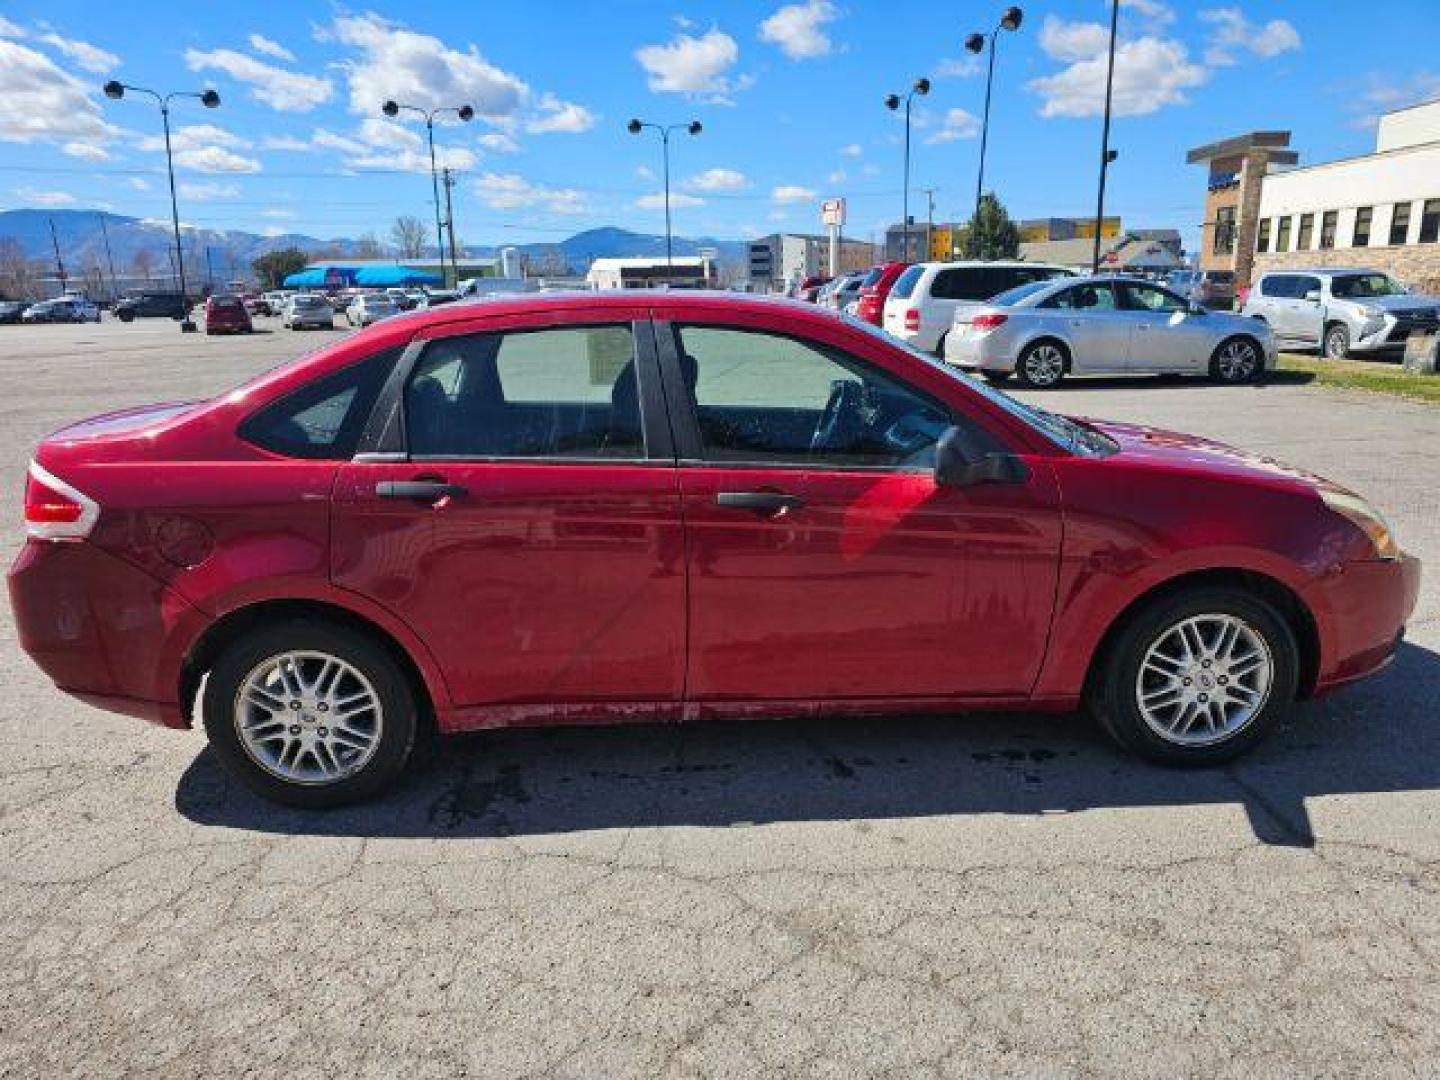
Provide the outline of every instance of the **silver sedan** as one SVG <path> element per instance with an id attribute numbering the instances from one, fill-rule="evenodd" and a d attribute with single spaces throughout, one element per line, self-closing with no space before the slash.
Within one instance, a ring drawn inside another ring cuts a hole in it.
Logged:
<path id="1" fill-rule="evenodd" d="M 1101 276 L 1034 282 L 1002 293 L 981 306 L 957 311 L 953 327 L 945 339 L 945 361 L 976 370 L 997 381 L 1014 374 L 1026 385 L 1052 388 L 1068 375 L 1143 373 L 1205 374 L 1226 383 L 1248 382 L 1275 368 L 1276 348 L 1269 328 L 1252 319 L 1203 308 L 1158 285 L 1141 279 Z"/>

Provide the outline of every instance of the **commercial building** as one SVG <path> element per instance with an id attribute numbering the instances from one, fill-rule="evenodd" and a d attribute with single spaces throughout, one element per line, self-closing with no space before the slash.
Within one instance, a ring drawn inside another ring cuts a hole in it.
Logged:
<path id="1" fill-rule="evenodd" d="M 1207 269 L 1234 269 L 1238 285 L 1248 285 L 1256 274 L 1269 269 L 1323 266 L 1364 266 L 1384 270 L 1417 289 L 1440 292 L 1440 99 L 1386 113 L 1380 120 L 1373 153 L 1300 167 L 1276 168 L 1298 163 L 1298 154 L 1288 149 L 1289 132 L 1257 132 L 1191 151 L 1188 160 L 1210 164 L 1210 180 L 1202 238 L 1201 267 Z"/>
<path id="2" fill-rule="evenodd" d="M 886 259 L 913 262 L 927 258 L 932 261 L 943 261 L 963 257 L 969 222 L 912 223 L 904 230 L 898 223 L 889 227 L 886 233 Z M 1021 244 L 1093 238 L 1095 234 L 1095 218 L 1048 217 L 1015 222 Z M 1122 231 L 1121 218 L 1107 217 L 1102 220 L 1101 234 L 1104 239 L 1118 238 Z"/>
<path id="3" fill-rule="evenodd" d="M 748 271 L 751 288 L 757 290 L 781 291 L 797 280 L 813 276 L 831 277 L 835 274 L 865 269 L 877 262 L 874 244 L 841 238 L 839 242 L 839 267 L 832 268 L 830 264 L 830 237 L 822 235 L 791 233 L 768 235 L 749 242 L 747 254 Z"/>
<path id="4" fill-rule="evenodd" d="M 715 285 L 714 266 L 710 258 L 694 256 L 676 256 L 668 262 L 664 257 L 610 258 L 593 259 L 585 279 L 586 286 L 593 289 L 630 289 L 663 287 L 678 288 L 707 288 Z"/>
<path id="5" fill-rule="evenodd" d="M 1184 255 L 1179 231 L 1174 229 L 1136 229 L 1108 239 L 1102 238 L 1100 252 L 1100 270 L 1105 271 L 1153 274 L 1184 267 Z M 1063 266 L 1085 272 L 1091 269 L 1094 256 L 1094 235 L 1092 227 L 1091 236 L 1020 243 L 1020 257 L 1026 261 Z"/>

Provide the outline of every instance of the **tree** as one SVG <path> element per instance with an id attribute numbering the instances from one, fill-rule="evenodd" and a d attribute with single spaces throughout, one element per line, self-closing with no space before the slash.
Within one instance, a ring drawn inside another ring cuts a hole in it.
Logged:
<path id="1" fill-rule="evenodd" d="M 38 283 L 32 262 L 26 256 L 22 245 L 13 237 L 0 238 L 0 296 L 9 299 L 28 299 L 38 295 Z"/>
<path id="2" fill-rule="evenodd" d="M 392 226 L 390 235 L 393 245 L 402 259 L 412 259 L 420 257 L 424 252 L 427 233 L 427 227 L 420 219 L 413 216 L 405 215 L 397 218 Z"/>
<path id="3" fill-rule="evenodd" d="M 309 260 L 305 252 L 293 247 L 273 250 L 262 255 L 252 261 L 252 268 L 260 285 L 265 289 L 275 289 L 281 287 L 285 278 L 304 269 Z"/>
<path id="4" fill-rule="evenodd" d="M 969 258 L 986 260 L 1013 259 L 1019 255 L 1019 234 L 1014 222 L 1010 219 L 1003 205 L 993 193 L 986 193 L 981 199 L 976 213 L 967 225 L 966 253 Z"/>
<path id="5" fill-rule="evenodd" d="M 367 232 L 357 239 L 354 246 L 354 254 L 357 259 L 377 259 L 383 256 L 383 247 L 372 232 Z"/>
<path id="6" fill-rule="evenodd" d="M 156 257 L 154 248 L 142 247 L 136 251 L 132 259 L 132 264 L 135 272 L 144 277 L 148 284 L 155 269 Z"/>

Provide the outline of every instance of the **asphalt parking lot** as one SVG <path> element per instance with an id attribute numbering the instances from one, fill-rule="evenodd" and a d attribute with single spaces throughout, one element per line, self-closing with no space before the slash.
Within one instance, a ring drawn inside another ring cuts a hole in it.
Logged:
<path id="1" fill-rule="evenodd" d="M 18 649 L 6 606 L 0 627 L 0 1075 L 572 1076 L 1433 1075 L 1440 1060 L 1440 511 L 1440 409 L 1286 381 L 1242 389 L 1152 379 L 1076 384 L 1042 397 L 1046 407 L 1197 431 L 1266 452 L 1358 488 L 1390 516 L 1403 543 L 1432 568 L 1406 646 L 1384 675 L 1298 712 L 1282 733 L 1241 764 L 1213 771 L 1167 771 L 1124 758 L 1079 718 L 945 717 L 500 733 L 445 743 L 382 802 L 318 816 L 269 807 L 228 781 L 196 732 L 172 733 L 92 710 L 56 692 Z M 8 562 L 19 542 L 23 466 L 36 439 L 65 421 L 118 406 L 210 394 L 340 333 L 282 331 L 212 340 L 155 320 L 123 325 L 0 327 L 0 546 Z"/>

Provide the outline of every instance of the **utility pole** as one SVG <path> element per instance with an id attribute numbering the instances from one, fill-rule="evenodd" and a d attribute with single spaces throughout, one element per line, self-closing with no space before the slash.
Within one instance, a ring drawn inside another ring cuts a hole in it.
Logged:
<path id="1" fill-rule="evenodd" d="M 1092 262 L 1092 273 L 1098 273 L 1102 238 L 1105 190 L 1108 166 L 1116 157 L 1116 152 L 1109 149 L 1113 81 L 1118 19 L 1119 0 L 1112 0 L 1112 5 L 1104 115 L 1102 134 L 1102 152 L 1100 166 Z"/>
<path id="2" fill-rule="evenodd" d="M 213 264 L 211 254 L 211 247 L 207 244 L 204 249 L 207 269 L 207 284 L 209 291 L 213 293 L 214 289 L 214 277 Z"/>
<path id="3" fill-rule="evenodd" d="M 57 269 L 62 294 L 67 291 L 67 277 L 60 250 L 53 218 L 49 218 L 49 222 Z"/>
<path id="4" fill-rule="evenodd" d="M 934 211 L 935 202 L 934 196 L 937 189 L 933 188 L 921 189 L 927 198 L 927 214 L 926 247 L 925 259 L 928 260 L 932 257 L 933 247 Z"/>
<path id="5" fill-rule="evenodd" d="M 456 183 L 448 166 L 443 168 L 443 178 L 442 182 L 445 190 L 445 207 L 446 227 L 448 235 L 451 270 L 451 287 L 458 287 L 458 264 L 452 204 L 452 191 Z"/>
<path id="6" fill-rule="evenodd" d="M 118 298 L 118 291 L 112 253 L 108 238 L 108 232 L 104 212 L 98 213 L 109 270 L 110 282 L 110 298 L 112 302 Z"/>

